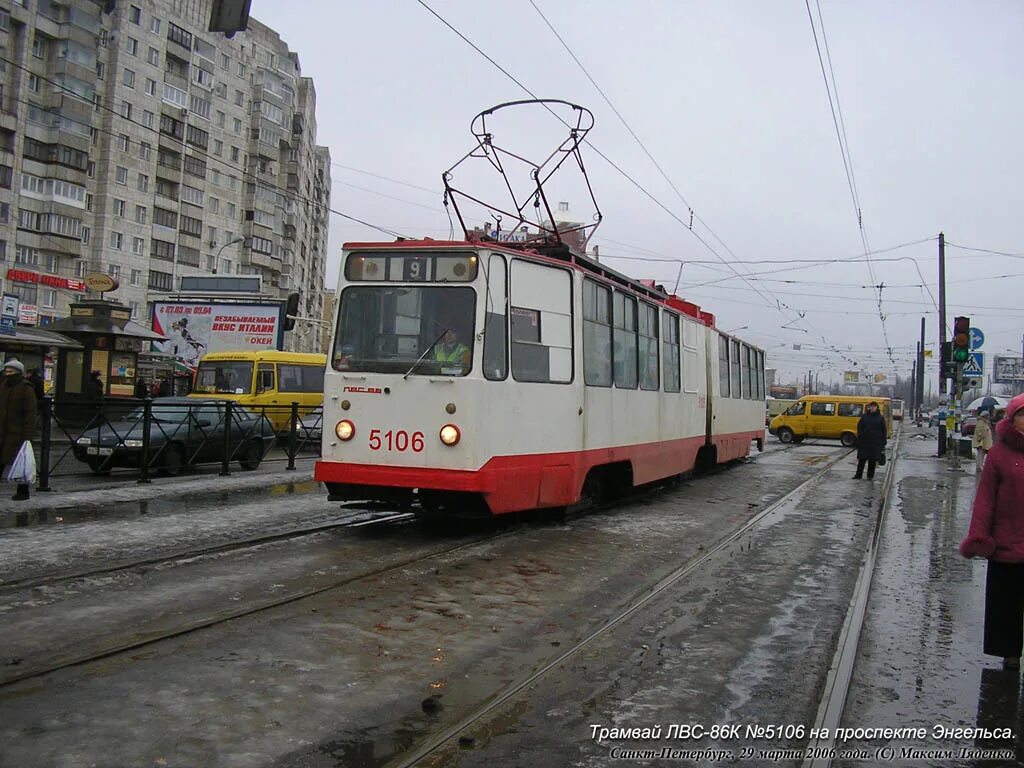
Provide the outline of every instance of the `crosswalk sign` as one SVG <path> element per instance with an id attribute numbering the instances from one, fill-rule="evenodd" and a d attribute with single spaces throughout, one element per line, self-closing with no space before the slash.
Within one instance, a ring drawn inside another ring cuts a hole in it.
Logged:
<path id="1" fill-rule="evenodd" d="M 984 364 L 984 353 L 978 352 L 971 352 L 963 367 L 963 376 L 971 378 L 980 378 L 983 376 Z"/>

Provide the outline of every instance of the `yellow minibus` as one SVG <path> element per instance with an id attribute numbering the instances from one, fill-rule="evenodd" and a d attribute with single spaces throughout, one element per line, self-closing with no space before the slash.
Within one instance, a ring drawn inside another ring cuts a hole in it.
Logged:
<path id="1" fill-rule="evenodd" d="M 230 399 L 265 415 L 278 431 L 290 427 L 290 405 L 298 401 L 300 415 L 323 405 L 323 387 L 326 358 L 325 354 L 287 352 L 272 350 L 255 351 L 221 352 L 208 353 L 200 360 L 191 397 L 210 397 Z"/>
<path id="2" fill-rule="evenodd" d="M 769 426 L 770 434 L 775 435 L 784 443 L 799 442 L 807 437 L 831 439 L 838 439 L 846 446 L 852 446 L 856 444 L 857 424 L 868 403 L 876 402 L 886 423 L 888 437 L 892 437 L 892 414 L 890 398 L 870 396 L 809 395 L 801 398 L 784 412 L 773 419 Z"/>

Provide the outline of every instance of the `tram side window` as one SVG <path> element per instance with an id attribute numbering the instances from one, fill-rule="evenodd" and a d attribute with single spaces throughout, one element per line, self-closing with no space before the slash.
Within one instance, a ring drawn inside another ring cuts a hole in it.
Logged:
<path id="1" fill-rule="evenodd" d="M 485 298 L 485 326 L 483 360 L 485 378 L 492 380 L 503 380 L 507 377 L 508 369 L 507 342 L 508 333 L 507 326 L 507 283 L 505 258 L 497 254 L 491 254 L 488 260 L 487 281 L 487 292 Z"/>
<path id="2" fill-rule="evenodd" d="M 682 329 L 682 382 L 683 390 L 688 393 L 697 393 L 702 385 L 706 385 L 706 374 L 705 367 L 711 363 L 705 361 L 704 357 L 707 353 L 704 345 L 707 331 L 706 326 L 698 324 L 685 318 L 680 318 Z"/>
<path id="3" fill-rule="evenodd" d="M 664 312 L 662 320 L 662 341 L 664 353 L 664 391 L 669 392 L 680 392 L 680 350 L 679 327 L 679 317 L 669 312 Z"/>
<path id="4" fill-rule="evenodd" d="M 740 343 L 736 340 L 730 340 L 730 378 L 731 396 L 738 399 L 742 397 L 741 386 L 741 374 Z"/>
<path id="5" fill-rule="evenodd" d="M 753 350 L 746 345 L 742 345 L 741 353 L 743 392 L 743 399 L 752 399 L 752 376 L 753 366 L 752 364 Z"/>
<path id="6" fill-rule="evenodd" d="M 719 336 L 719 375 L 720 397 L 730 397 L 730 376 L 729 353 L 729 339 Z"/>
<path id="7" fill-rule="evenodd" d="M 611 307 L 611 292 L 609 288 L 600 285 L 593 280 L 585 279 L 583 283 L 583 342 L 584 376 L 585 384 L 592 386 L 610 387 L 612 383 L 612 362 L 611 358 L 612 338 Z"/>
<path id="8" fill-rule="evenodd" d="M 518 381 L 548 383 L 568 383 L 572 381 L 572 293 L 570 273 L 563 269 L 549 267 L 517 259 L 512 262 L 511 356 L 513 378 Z"/>
<path id="9" fill-rule="evenodd" d="M 639 337 L 640 388 L 644 390 L 659 390 L 659 370 L 660 366 L 658 336 L 659 332 L 658 323 L 658 312 L 657 308 L 642 302 L 639 307 L 638 329 Z"/>
<path id="10" fill-rule="evenodd" d="M 635 299 L 617 291 L 613 295 L 613 349 L 614 383 L 617 388 L 635 389 L 637 384 L 637 303 Z"/>
<path id="11" fill-rule="evenodd" d="M 760 400 L 765 400 L 765 383 L 764 360 L 764 351 L 757 351 L 758 392 L 757 399 Z"/>

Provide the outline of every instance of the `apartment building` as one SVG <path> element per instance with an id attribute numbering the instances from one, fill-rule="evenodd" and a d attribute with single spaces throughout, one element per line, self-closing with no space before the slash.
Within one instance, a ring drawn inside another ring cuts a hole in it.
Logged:
<path id="1" fill-rule="evenodd" d="M 312 80 L 301 76 L 299 58 L 273 30 L 251 18 L 248 29 L 231 37 L 208 32 L 211 0 L 0 0 L 0 286 L 22 300 L 21 323 L 45 325 L 68 314 L 69 304 L 89 295 L 82 278 L 98 271 L 118 279 L 119 288 L 109 296 L 129 306 L 138 322 L 148 322 L 149 302 L 166 300 L 186 274 L 260 275 L 264 294 L 283 297 L 300 293 L 300 316 L 322 316 L 330 193 L 330 151 L 316 145 L 315 90 Z M 286 333 L 286 347 L 303 350 L 320 346 L 315 334 Z"/>

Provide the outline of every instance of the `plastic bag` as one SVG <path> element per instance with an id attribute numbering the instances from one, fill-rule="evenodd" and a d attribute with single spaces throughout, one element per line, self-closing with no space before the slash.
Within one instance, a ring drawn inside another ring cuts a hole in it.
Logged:
<path id="1" fill-rule="evenodd" d="M 22 444 L 17 454 L 11 463 L 6 478 L 9 482 L 20 484 L 31 484 L 35 482 L 37 475 L 36 462 L 31 442 L 26 440 Z"/>

